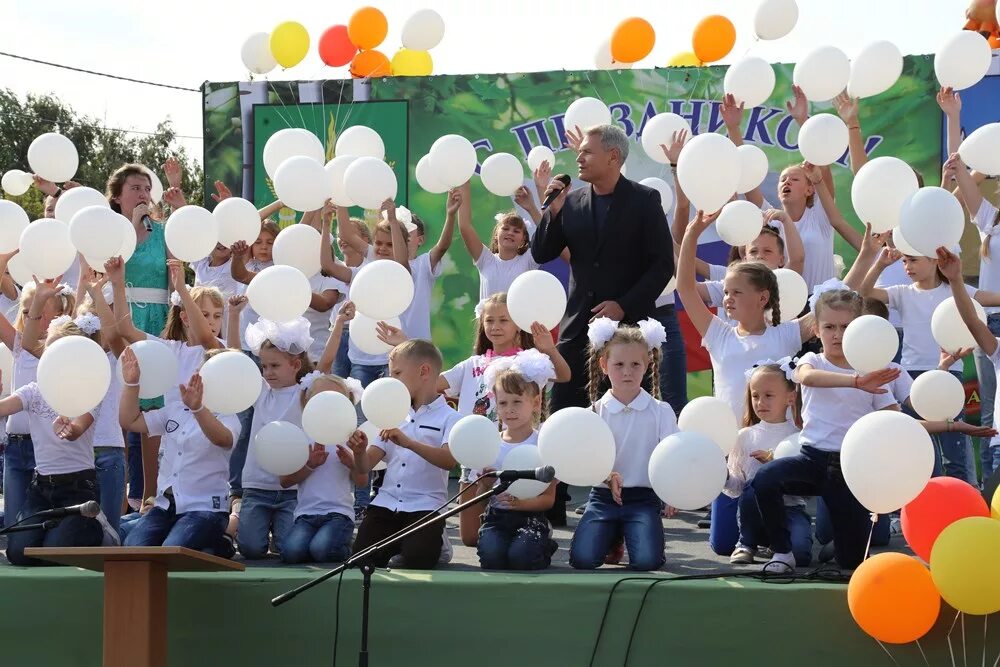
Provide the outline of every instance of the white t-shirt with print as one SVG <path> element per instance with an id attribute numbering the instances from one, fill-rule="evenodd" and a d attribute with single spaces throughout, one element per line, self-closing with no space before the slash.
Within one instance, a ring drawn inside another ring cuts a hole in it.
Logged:
<path id="1" fill-rule="evenodd" d="M 449 386 L 445 393 L 450 397 L 458 399 L 458 412 L 462 417 L 475 414 L 486 416 L 494 422 L 498 422 L 493 392 L 486 385 L 484 379 L 484 371 L 495 356 L 491 354 L 484 354 L 471 356 L 442 374 Z"/>
<path id="2" fill-rule="evenodd" d="M 89 428 L 74 441 L 59 439 L 52 425 L 59 417 L 58 413 L 45 401 L 36 382 L 30 382 L 15 390 L 12 395 L 20 398 L 27 420 L 34 450 L 35 468 L 40 474 L 49 475 L 64 474 L 85 470 L 94 469 L 94 425 Z"/>
<path id="3" fill-rule="evenodd" d="M 889 306 L 896 309 L 900 314 L 903 331 L 903 347 L 901 365 L 909 371 L 936 369 L 940 362 L 940 347 L 934 339 L 931 329 L 931 318 L 938 305 L 952 296 L 951 287 L 945 282 L 930 290 L 920 289 L 912 282 L 907 285 L 899 285 L 886 288 Z M 962 361 L 956 361 L 949 370 L 958 371 L 962 370 Z M 966 284 L 966 290 L 973 299 L 978 290 Z"/>

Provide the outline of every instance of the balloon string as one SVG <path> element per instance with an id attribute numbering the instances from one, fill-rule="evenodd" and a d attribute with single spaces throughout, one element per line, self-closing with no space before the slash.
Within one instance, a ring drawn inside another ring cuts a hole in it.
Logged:
<path id="1" fill-rule="evenodd" d="M 984 615 L 984 629 L 983 650 L 982 667 L 986 667 L 987 636 L 988 632 L 988 615 Z"/>
<path id="2" fill-rule="evenodd" d="M 965 631 L 964 614 L 961 617 L 961 624 L 963 647 L 963 666 L 967 667 L 967 652 Z"/>
<path id="3" fill-rule="evenodd" d="M 584 70 L 584 75 L 593 90 L 595 95 L 606 105 L 607 104 L 597 89 L 596 86 L 591 79 L 588 71 Z"/>
<path id="4" fill-rule="evenodd" d="M 899 664 L 888 650 L 887 647 L 879 640 L 877 639 L 875 640 L 878 644 L 888 656 L 895 666 Z"/>
<path id="5" fill-rule="evenodd" d="M 915 640 L 916 643 L 924 660 L 925 664 L 929 667 L 929 662 L 926 655 L 918 638 L 918 640 Z"/>
<path id="6" fill-rule="evenodd" d="M 951 656 L 952 667 L 956 667 L 955 658 L 952 644 L 951 639 L 951 635 L 957 623 L 959 616 L 961 612 L 956 612 L 956 615 L 951 627 L 947 633 L 946 638 L 948 643 L 950 658 Z"/>
<path id="7" fill-rule="evenodd" d="M 870 518 L 872 526 L 871 527 L 868 540 L 866 546 L 865 552 L 863 560 L 867 560 L 869 557 L 874 528 L 878 519 L 878 515 L 874 513 L 870 513 Z"/>
<path id="8" fill-rule="evenodd" d="M 267 76 L 263 79 L 267 85 L 270 86 L 272 92 L 276 95 L 281 106 L 287 111 L 287 107 L 277 89 Z M 276 108 L 275 107 L 275 114 L 285 123 L 286 127 L 291 128 L 291 121 Z"/>

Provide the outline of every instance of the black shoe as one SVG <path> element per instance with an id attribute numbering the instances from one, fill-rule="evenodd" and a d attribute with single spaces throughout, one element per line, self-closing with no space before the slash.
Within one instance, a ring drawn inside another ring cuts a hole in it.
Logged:
<path id="1" fill-rule="evenodd" d="M 551 509 L 546 512 L 546 517 L 553 527 L 565 527 L 567 524 L 567 517 L 566 506 L 564 502 L 560 503 L 558 499 Z"/>
<path id="2" fill-rule="evenodd" d="M 711 526 L 711 518 L 703 519 L 697 522 L 697 527 L 700 529 L 709 529 Z"/>
<path id="3" fill-rule="evenodd" d="M 818 555 L 818 560 L 822 563 L 827 563 L 833 560 L 835 556 L 835 546 L 833 540 L 821 546 Z"/>

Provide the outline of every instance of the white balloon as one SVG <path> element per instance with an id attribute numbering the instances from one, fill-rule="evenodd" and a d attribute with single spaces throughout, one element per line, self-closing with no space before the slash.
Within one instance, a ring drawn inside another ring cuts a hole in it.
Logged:
<path id="1" fill-rule="evenodd" d="M 429 155 L 425 155 L 419 160 L 415 169 L 415 176 L 418 183 L 423 190 L 433 194 L 439 194 L 447 192 L 450 188 L 441 181 L 432 164 Z"/>
<path id="2" fill-rule="evenodd" d="M 651 484 L 658 497 L 670 506 L 683 510 L 695 510 L 710 504 L 721 492 L 727 477 L 726 460 L 713 441 L 704 435 L 696 432 L 680 432 L 667 437 L 657 445 L 649 459 L 648 472 Z"/>
<path id="3" fill-rule="evenodd" d="M 381 320 L 394 327 L 401 328 L 401 323 L 399 317 L 384 318 L 377 320 L 369 317 L 358 311 L 351 323 L 349 330 L 350 339 L 364 353 L 372 355 L 383 355 L 388 353 L 393 346 L 385 343 L 377 337 L 377 323 Z"/>
<path id="4" fill-rule="evenodd" d="M 433 181 L 447 188 L 457 187 L 468 181 L 475 172 L 478 161 L 476 151 L 471 142 L 463 136 L 452 134 L 441 136 L 433 143 L 429 152 L 429 159 Z"/>
<path id="5" fill-rule="evenodd" d="M 611 124 L 612 118 L 610 110 L 606 104 L 597 98 L 589 97 L 584 97 L 577 99 L 569 105 L 565 114 L 563 124 L 565 129 L 576 132 L 578 128 L 584 132 L 594 126 Z"/>
<path id="6" fill-rule="evenodd" d="M 445 26 L 442 16 L 432 9 L 426 8 L 417 11 L 408 18 L 404 24 L 401 35 L 401 41 L 404 48 L 419 51 L 427 51 L 437 46 L 444 36 Z"/>
<path id="7" fill-rule="evenodd" d="M 657 114 L 648 120 L 641 130 L 641 143 L 644 150 L 651 159 L 660 164 L 667 164 L 669 161 L 660 145 L 670 146 L 673 141 L 673 135 L 682 131 L 687 131 L 685 145 L 692 140 L 691 126 L 685 118 L 673 113 L 665 112 Z"/>
<path id="8" fill-rule="evenodd" d="M 35 174 L 54 183 L 62 183 L 73 178 L 77 171 L 79 163 L 79 156 L 76 148 L 70 139 L 58 133 L 50 132 L 36 137 L 29 146 L 27 156 L 29 165 Z"/>
<path id="9" fill-rule="evenodd" d="M 206 361 L 199 370 L 204 385 L 203 406 L 212 412 L 227 415 L 239 413 L 254 405 L 262 390 L 263 379 L 257 366 L 249 357 L 238 351 L 227 351 L 216 355 Z"/>
<path id="10" fill-rule="evenodd" d="M 796 319 L 805 307 L 808 300 L 809 288 L 801 275 L 793 270 L 785 268 L 779 268 L 774 270 L 779 289 L 779 304 L 782 323 Z"/>
<path id="11" fill-rule="evenodd" d="M 8 200 L 0 199 L 0 253 L 10 253 L 19 247 L 21 233 L 28 227 L 29 221 L 28 215 L 20 205 Z"/>
<path id="12" fill-rule="evenodd" d="M 241 49 L 241 58 L 246 68 L 256 75 L 266 74 L 276 67 L 277 63 L 270 49 L 270 34 L 265 32 L 252 33 L 245 41 Z"/>
<path id="13" fill-rule="evenodd" d="M 949 372 L 944 370 L 930 370 L 922 373 L 914 380 L 910 394 L 910 400 L 914 411 L 924 419 L 930 421 L 943 421 L 956 418 L 965 405 L 965 392 L 961 381 Z"/>
<path id="14" fill-rule="evenodd" d="M 344 173 L 344 184 L 348 197 L 364 208 L 378 210 L 386 200 L 394 200 L 397 193 L 397 182 L 395 174 L 390 166 L 382 160 L 370 157 L 359 157 L 348 166 Z"/>
<path id="15" fill-rule="evenodd" d="M 614 60 L 611 51 L 611 44 L 610 39 L 606 39 L 597 48 L 594 58 L 596 67 L 601 70 L 610 70 L 631 69 L 634 63 L 627 63 L 619 62 Z"/>
<path id="16" fill-rule="evenodd" d="M 277 170 L 273 179 L 274 189 L 279 200 L 294 210 L 304 212 L 321 209 L 329 195 L 329 179 L 322 162 L 303 156 L 297 156 L 286 159 Z"/>
<path id="17" fill-rule="evenodd" d="M 356 202 L 348 195 L 344 180 L 344 175 L 347 169 L 358 157 L 345 155 L 336 157 L 325 165 L 325 169 L 329 182 L 331 198 L 336 205 L 346 207 L 357 206 Z"/>
<path id="18" fill-rule="evenodd" d="M 13 356 L 11 351 L 4 344 L 0 343 L 0 376 L 8 378 L 13 378 Z M 4 383 L 0 392 L 0 396 L 5 397 L 11 395 L 11 382 L 9 381 Z"/>
<path id="19" fill-rule="evenodd" d="M 672 188 L 663 179 L 656 177 L 650 177 L 641 180 L 639 184 L 655 189 L 660 194 L 661 206 L 665 214 L 669 214 L 672 209 L 674 202 L 674 194 Z"/>
<path id="20" fill-rule="evenodd" d="M 485 416 L 472 414 L 461 418 L 452 428 L 448 442 L 449 449 L 456 461 L 464 467 L 473 470 L 481 470 L 495 465 L 501 446 L 501 441 L 497 424 Z"/>
<path id="21" fill-rule="evenodd" d="M 559 480 L 575 486 L 590 486 L 602 483 L 612 471 L 616 455 L 614 436 L 607 424 L 601 417 L 591 410 L 579 407 L 566 407 L 556 412 L 541 425 L 538 441 L 538 449 L 544 464 L 553 467 Z"/>
<path id="22" fill-rule="evenodd" d="M 370 421 L 366 421 L 357 428 L 361 431 L 366 435 L 369 443 L 371 443 L 379 439 L 380 431 Z M 387 464 L 384 458 L 371 469 L 374 471 L 384 470 L 387 468 Z"/>
<path id="23" fill-rule="evenodd" d="M 554 169 L 555 163 L 555 155 L 551 148 L 542 145 L 532 148 L 527 157 L 527 162 L 529 169 L 533 172 L 537 170 L 541 165 L 543 161 L 547 161 L 550 169 Z"/>
<path id="24" fill-rule="evenodd" d="M 871 43 L 864 47 L 851 63 L 851 73 L 847 89 L 849 95 L 853 98 L 865 98 L 880 94 L 890 89 L 898 79 L 902 72 L 903 64 L 903 58 L 897 46 L 890 41 L 880 40 Z"/>
<path id="25" fill-rule="evenodd" d="M 724 206 L 715 223 L 716 231 L 720 238 L 727 243 L 734 246 L 746 246 L 760 235 L 763 224 L 763 212 L 754 204 L 745 200 L 734 200 Z"/>
<path id="26" fill-rule="evenodd" d="M 518 275 L 511 284 L 507 293 L 507 306 L 511 318 L 518 327 L 530 333 L 532 323 L 537 322 L 551 330 L 557 326 L 565 314 L 567 300 L 566 291 L 559 279 L 552 274 L 541 270 L 531 270 Z"/>
<path id="27" fill-rule="evenodd" d="M 971 168 L 990 176 L 1000 175 L 1000 122 L 985 124 L 974 131 L 964 139 L 959 147 L 958 152 L 963 161 Z"/>
<path id="28" fill-rule="evenodd" d="M 975 31 L 963 30 L 949 37 L 936 52 L 934 60 L 935 74 L 942 87 L 949 87 L 960 90 L 971 87 L 980 81 L 988 72 L 992 58 L 992 51 L 986 39 Z"/>
<path id="29" fill-rule="evenodd" d="M 834 46 L 821 46 L 812 51 L 796 64 L 793 70 L 793 83 L 800 87 L 808 100 L 816 102 L 824 102 L 832 99 L 846 89 L 850 76 L 850 61 L 844 52 Z"/>
<path id="30" fill-rule="evenodd" d="M 937 248 L 942 246 L 950 248 L 959 244 L 965 225 L 965 218 L 962 206 L 951 192 L 939 187 L 929 186 L 920 189 L 904 201 L 900 215 L 900 227 L 907 242 L 921 253 L 929 257 L 935 257 Z"/>
<path id="31" fill-rule="evenodd" d="M 287 227 L 280 231 L 274 242 L 272 252 L 274 264 L 294 267 L 303 273 L 306 277 L 311 277 L 320 272 L 321 266 L 320 258 L 321 236 L 317 230 L 308 225 L 297 224 Z"/>
<path id="32" fill-rule="evenodd" d="M 678 162 L 677 173 L 680 186 L 688 197 L 694 209 L 712 213 L 721 209 L 735 193 L 740 181 L 741 164 L 735 145 L 726 137 L 713 133 L 697 135 L 685 147 L 681 153 Z"/>
<path id="33" fill-rule="evenodd" d="M 886 368 L 895 356 L 899 348 L 899 339 L 895 328 L 888 320 L 876 315 L 863 315 L 851 321 L 844 333 L 842 344 L 844 354 L 851 367 L 862 375 Z"/>
<path id="34" fill-rule="evenodd" d="M 28 267 L 25 261 L 25 257 L 22 253 L 18 253 L 11 258 L 8 264 L 8 271 L 15 282 L 19 285 L 23 286 L 33 281 L 32 271 Z"/>
<path id="35" fill-rule="evenodd" d="M 897 225 L 892 231 L 893 246 L 904 255 L 919 257 L 924 255 L 910 245 L 905 239 L 902 234 L 901 228 Z"/>
<path id="36" fill-rule="evenodd" d="M 312 441 L 324 445 L 335 445 L 345 443 L 358 426 L 356 409 L 351 399 L 338 391 L 323 391 L 310 398 L 302 412 L 302 428 Z"/>
<path id="37" fill-rule="evenodd" d="M 863 221 L 872 225 L 872 232 L 882 233 L 898 227 L 903 203 L 918 190 L 919 185 L 913 169 L 903 161 L 895 157 L 884 156 L 873 159 L 861 167 L 852 182 L 851 191 L 852 202 L 857 216 Z"/>
<path id="38" fill-rule="evenodd" d="M 21 234 L 19 243 L 20 251 L 16 257 L 21 257 L 28 272 L 42 279 L 53 279 L 64 274 L 72 265 L 78 254 L 70 239 L 69 230 L 67 225 L 54 219 L 40 219 L 28 225 Z"/>
<path id="39" fill-rule="evenodd" d="M 261 222 L 257 209 L 251 201 L 237 197 L 230 197 L 218 203 L 212 213 L 217 223 L 218 235 L 218 242 L 226 247 L 230 247 L 240 240 L 248 245 L 252 245 L 260 234 Z"/>
<path id="40" fill-rule="evenodd" d="M 544 466 L 537 446 L 531 445 L 519 445 L 509 450 L 502 462 L 501 470 L 529 470 Z M 514 481 L 508 489 L 507 493 L 519 499 L 524 499 L 536 497 L 548 488 L 549 483 L 525 479 Z"/>
<path id="41" fill-rule="evenodd" d="M 86 187 L 74 187 L 64 192 L 56 201 L 54 212 L 54 218 L 68 224 L 78 212 L 87 207 L 96 206 L 110 209 L 110 205 L 104 194 L 92 188 Z"/>
<path id="42" fill-rule="evenodd" d="M 783 440 L 774 448 L 773 455 L 774 459 L 794 457 L 801 453 L 802 444 L 800 440 L 800 434 L 797 432 Z"/>
<path id="43" fill-rule="evenodd" d="M 255 459 L 262 469 L 276 476 L 290 475 L 300 470 L 308 462 L 310 442 L 303 430 L 293 424 L 283 421 L 272 421 L 261 427 L 254 439 L 253 445 Z"/>
<path id="44" fill-rule="evenodd" d="M 935 341 L 941 349 L 953 353 L 961 349 L 977 347 L 975 339 L 961 317 L 959 313 L 953 297 L 948 297 L 936 307 L 931 319 L 931 330 Z M 987 320 L 987 316 L 982 305 L 973 299 L 973 304 L 978 318 L 985 324 Z"/>
<path id="45" fill-rule="evenodd" d="M 0 185 L 5 192 L 12 196 L 21 196 L 29 190 L 33 183 L 33 179 L 31 175 L 19 170 L 14 169 L 4 172 Z"/>
<path id="46" fill-rule="evenodd" d="M 755 56 L 748 56 L 731 65 L 727 70 L 724 79 L 724 92 L 733 95 L 737 104 L 743 103 L 747 109 L 762 105 L 772 94 L 775 86 L 776 76 L 772 65 L 762 58 Z"/>
<path id="47" fill-rule="evenodd" d="M 396 428 L 408 417 L 411 400 L 409 392 L 405 385 L 396 378 L 379 378 L 370 383 L 366 388 L 361 399 L 362 412 L 370 423 L 380 430 Z"/>
<path id="48" fill-rule="evenodd" d="M 384 162 L 385 152 L 384 142 L 378 133 L 370 127 L 358 125 L 350 127 L 342 132 L 337 139 L 335 147 L 335 156 L 371 157 Z"/>
<path id="49" fill-rule="evenodd" d="M 149 178 L 151 190 L 150 191 L 150 201 L 155 204 L 160 202 L 162 199 L 164 191 L 162 184 L 158 176 L 149 168 L 144 165 L 139 165 Z"/>
<path id="50" fill-rule="evenodd" d="M 682 410 L 678 418 L 678 427 L 681 431 L 698 433 L 710 439 L 724 455 L 729 455 L 736 443 L 738 432 L 737 418 L 732 409 L 725 401 L 714 397 L 703 396 L 691 400 Z"/>
<path id="51" fill-rule="evenodd" d="M 264 269 L 253 278 L 247 288 L 246 293 L 250 305 L 261 317 L 276 322 L 286 322 L 300 317 L 309 307 L 312 292 L 308 278 L 299 270 L 290 266 L 275 265 Z"/>
<path id="52" fill-rule="evenodd" d="M 99 344 L 84 336 L 65 336 L 47 346 L 38 362 L 37 371 L 38 388 L 46 402 L 57 414 L 72 418 L 78 417 L 96 408 L 102 401 L 110 386 L 111 370 L 107 355 Z"/>
<path id="53" fill-rule="evenodd" d="M 376 320 L 383 320 L 401 315 L 409 306 L 413 299 L 414 285 L 411 274 L 399 263 L 389 260 L 381 260 L 366 263 L 351 281 L 351 298 L 358 312 Z"/>
<path id="54" fill-rule="evenodd" d="M 763 40 L 774 40 L 785 36 L 794 28 L 798 18 L 798 8 L 795 0 L 762 0 L 759 4 L 754 16 L 754 29 L 756 36 Z"/>
<path id="55" fill-rule="evenodd" d="M 70 240 L 77 250 L 87 258 L 96 262 L 94 268 L 100 268 L 107 260 L 118 255 L 125 240 L 124 228 L 119 221 L 120 215 L 109 208 L 106 204 L 104 205 L 89 206 L 77 212 L 69 222 Z"/>
<path id="56" fill-rule="evenodd" d="M 769 163 L 766 154 L 757 146 L 750 144 L 744 144 L 737 148 L 740 161 L 740 178 L 737 188 L 737 193 L 744 194 L 758 187 L 765 179 L 769 170 Z"/>
<path id="57" fill-rule="evenodd" d="M 507 153 L 495 153 L 484 160 L 481 167 L 480 176 L 484 187 L 490 192 L 498 196 L 512 196 L 524 182 L 524 170 L 520 162 L 514 155 Z"/>
<path id="58" fill-rule="evenodd" d="M 800 129 L 798 143 L 800 152 L 805 160 L 819 166 L 826 166 L 835 162 L 843 156 L 848 149 L 849 133 L 847 126 L 838 116 L 825 113 L 821 113 L 809 117 Z"/>
<path id="59" fill-rule="evenodd" d="M 848 429 L 843 441 L 840 463 L 845 482 L 852 493 L 865 508 L 877 514 L 885 514 L 900 508 L 912 500 L 923 490 L 930 478 L 934 463 L 933 447 L 930 436 L 920 423 L 908 415 L 895 411 L 877 411 L 863 416 Z"/>
<path id="60" fill-rule="evenodd" d="M 188 205 L 174 211 L 167 220 L 164 235 L 167 247 L 176 258 L 186 262 L 194 262 L 209 256 L 218 242 L 218 223 L 209 211 L 199 206 Z"/>
<path id="61" fill-rule="evenodd" d="M 310 131 L 299 128 L 287 128 L 278 131 L 267 140 L 263 151 L 262 158 L 266 172 L 271 178 L 275 179 L 279 168 L 285 161 L 293 157 L 302 156 L 311 158 L 319 164 L 323 164 L 325 160 L 325 152 L 322 143 L 318 137 Z"/>
<path id="62" fill-rule="evenodd" d="M 163 343 L 153 338 L 148 338 L 131 344 L 130 346 L 136 357 L 140 368 L 139 395 L 140 399 L 151 399 L 164 395 L 170 388 L 178 386 L 178 362 L 177 357 L 172 350 Z M 121 357 L 115 367 L 119 381 L 123 382 Z M 188 382 L 186 377 L 183 381 Z"/>

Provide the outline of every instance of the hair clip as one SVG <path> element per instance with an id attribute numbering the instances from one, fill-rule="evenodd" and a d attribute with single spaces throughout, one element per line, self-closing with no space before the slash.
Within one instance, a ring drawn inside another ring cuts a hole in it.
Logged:
<path id="1" fill-rule="evenodd" d="M 659 349 L 667 338 L 665 329 L 660 321 L 650 318 L 637 322 L 638 327 L 642 333 L 650 350 Z"/>
<path id="2" fill-rule="evenodd" d="M 173 291 L 170 296 L 170 304 L 174 307 L 178 307 L 178 308 L 182 306 L 182 300 L 180 295 L 177 291 Z"/>
<path id="3" fill-rule="evenodd" d="M 588 338 L 591 345 L 595 350 L 601 349 L 611 340 L 618 328 L 619 322 L 613 320 L 607 317 L 600 317 L 591 322 L 588 328 Z"/>

